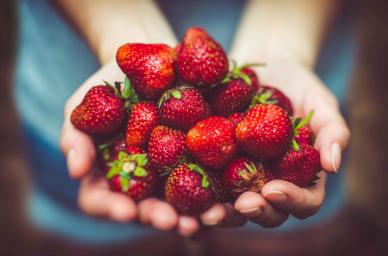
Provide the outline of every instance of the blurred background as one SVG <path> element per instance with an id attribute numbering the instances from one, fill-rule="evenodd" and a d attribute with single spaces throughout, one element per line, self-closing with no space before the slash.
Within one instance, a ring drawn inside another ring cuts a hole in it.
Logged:
<path id="1" fill-rule="evenodd" d="M 329 221 L 310 229 L 291 233 L 267 234 L 262 237 L 245 232 L 238 236 L 226 230 L 214 231 L 203 241 L 186 240 L 167 232 L 161 241 L 152 236 L 135 244 L 119 244 L 112 247 L 98 246 L 86 246 L 40 231 L 28 222 L 25 215 L 25 196 L 29 191 L 30 178 L 23 154 L 23 146 L 18 117 L 12 99 L 12 75 L 17 39 L 17 22 L 15 1 L 1 0 L 0 5 L 0 166 L 0 255 L 144 255 L 152 255 L 156 252 L 168 255 L 244 255 L 251 251 L 260 250 L 265 255 L 388 255 L 388 221 L 387 217 L 388 205 L 388 173 L 385 169 L 388 164 L 388 117 L 385 112 L 388 99 L 388 50 L 388 9 L 384 1 L 348 1 L 348 12 L 357 42 L 357 55 L 347 101 L 352 138 L 348 154 L 347 183 L 347 199 L 345 207 Z"/>

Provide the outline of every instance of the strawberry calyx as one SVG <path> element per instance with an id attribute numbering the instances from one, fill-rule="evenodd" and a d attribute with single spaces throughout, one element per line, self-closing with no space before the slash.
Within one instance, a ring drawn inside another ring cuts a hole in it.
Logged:
<path id="1" fill-rule="evenodd" d="M 258 172 L 256 165 L 254 163 L 250 162 L 251 163 L 244 163 L 245 169 L 243 169 L 239 171 L 239 175 L 243 180 L 239 181 L 238 184 L 236 184 L 238 188 L 233 189 L 234 192 L 242 193 L 243 192 L 249 190 L 249 191 L 258 192 L 260 191 L 264 184 L 264 176 L 260 173 L 262 172 Z M 260 164 L 259 168 L 263 168 L 264 167 Z"/>
<path id="2" fill-rule="evenodd" d="M 237 66 L 237 65 L 236 61 L 232 60 L 231 59 L 232 64 L 232 68 L 231 70 L 222 81 L 221 84 L 224 84 L 236 79 L 242 79 L 249 87 L 252 83 L 252 82 L 251 77 L 242 71 L 246 68 L 258 66 L 265 66 L 265 63 L 253 63 L 245 64 L 241 66 Z"/>
<path id="3" fill-rule="evenodd" d="M 139 98 L 133 87 L 131 82 L 129 78 L 125 76 L 124 82 L 117 82 L 119 81 L 114 82 L 114 85 L 113 85 L 106 81 L 105 80 L 103 81 L 106 86 L 110 86 L 114 88 L 115 90 L 115 94 L 119 97 L 125 100 L 125 108 L 129 109 L 132 104 L 139 102 Z"/>
<path id="4" fill-rule="evenodd" d="M 182 85 L 168 90 L 163 93 L 159 101 L 158 102 L 158 107 L 161 107 L 162 104 L 167 101 L 172 97 L 179 100 L 180 99 L 182 98 L 182 92 L 185 90 L 194 87 L 187 85 Z"/>
<path id="5" fill-rule="evenodd" d="M 208 188 L 210 184 L 209 178 L 207 174 L 202 167 L 194 163 L 191 163 L 187 164 L 188 168 L 192 171 L 194 171 L 199 174 L 202 178 L 201 182 L 201 186 L 204 188 Z"/>
<path id="6" fill-rule="evenodd" d="M 277 104 L 278 102 L 277 100 L 273 99 L 272 98 L 273 94 L 273 90 L 272 89 L 266 90 L 260 89 L 258 93 L 253 97 L 252 98 L 250 106 L 254 106 L 258 104 Z"/>
<path id="7" fill-rule="evenodd" d="M 123 150 L 118 153 L 118 159 L 107 164 L 110 168 L 106 176 L 107 179 L 111 179 L 119 174 L 120 178 L 120 182 L 121 188 L 123 192 L 128 192 L 130 185 L 130 180 L 134 177 L 144 177 L 148 175 L 148 173 L 145 167 L 148 163 L 148 159 L 146 154 L 129 154 Z"/>
<path id="8" fill-rule="evenodd" d="M 294 119 L 293 124 L 293 137 L 297 136 L 299 134 L 299 130 L 303 127 L 307 125 L 311 119 L 314 113 L 314 111 L 310 111 L 308 115 L 303 119 L 299 117 Z M 299 151 L 299 146 L 295 139 L 293 139 L 292 142 L 292 147 L 295 151 Z"/>

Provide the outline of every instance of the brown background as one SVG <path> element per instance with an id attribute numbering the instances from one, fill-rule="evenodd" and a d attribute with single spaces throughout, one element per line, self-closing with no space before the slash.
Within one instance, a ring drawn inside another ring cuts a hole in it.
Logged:
<path id="1" fill-rule="evenodd" d="M 347 171 L 348 194 L 349 200 L 344 210 L 328 223 L 310 230 L 290 234 L 257 236 L 250 234 L 232 235 L 227 231 L 215 232 L 204 242 L 199 242 L 181 239 L 172 234 L 150 238 L 134 245 L 117 245 L 112 248 L 83 246 L 39 231 L 26 222 L 23 207 L 23 197 L 28 191 L 29 177 L 23 157 L 23 146 L 18 129 L 18 118 L 12 102 L 11 77 L 17 39 L 16 22 L 14 0 L 1 0 L 0 5 L 0 179 L 0 255 L 142 255 L 175 255 L 294 255 L 388 255 L 388 172 L 387 168 L 388 158 L 388 118 L 386 109 L 388 100 L 388 9 L 383 1 L 349 1 L 355 31 L 358 36 L 359 50 L 348 102 L 352 139 L 350 147 L 350 165 Z"/>

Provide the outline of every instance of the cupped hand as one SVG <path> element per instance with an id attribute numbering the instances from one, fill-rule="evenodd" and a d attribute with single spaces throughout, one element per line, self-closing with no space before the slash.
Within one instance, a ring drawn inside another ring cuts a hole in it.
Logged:
<path id="1" fill-rule="evenodd" d="M 305 117 L 309 112 L 313 110 L 314 114 L 310 122 L 310 125 L 316 137 L 314 147 L 318 149 L 320 153 L 321 164 L 324 170 L 318 174 L 319 178 L 316 185 L 311 187 L 301 188 L 288 182 L 279 180 L 275 180 L 268 183 L 263 187 L 261 194 L 250 192 L 243 193 L 235 202 L 235 209 L 252 221 L 266 227 L 275 227 L 280 225 L 287 219 L 289 214 L 302 219 L 310 216 L 318 211 L 324 199 L 325 189 L 326 173 L 338 172 L 340 166 L 342 151 L 346 148 L 350 138 L 350 132 L 340 112 L 337 100 L 314 73 L 311 69 L 299 63 L 287 60 L 269 60 L 265 67 L 260 67 L 256 70 L 259 75 L 260 83 L 266 85 L 270 85 L 280 89 L 289 97 L 293 105 L 295 116 Z"/>
<path id="2" fill-rule="evenodd" d="M 138 203 L 123 194 L 111 191 L 107 182 L 95 165 L 95 161 L 96 153 L 92 139 L 86 134 L 78 130 L 71 124 L 70 119 L 71 112 L 82 100 L 87 91 L 94 85 L 102 84 L 104 80 L 111 82 L 124 80 L 124 76 L 114 61 L 104 65 L 104 66 L 83 83 L 67 102 L 65 107 L 64 120 L 61 139 L 61 147 L 66 156 L 69 174 L 72 178 L 81 180 L 80 188 L 78 197 L 79 207 L 87 214 L 92 216 L 108 218 L 120 222 L 128 222 L 137 220 L 142 223 L 153 227 L 160 230 L 175 230 L 183 236 L 190 236 L 196 233 L 202 225 L 209 226 L 230 226 L 243 225 L 246 219 L 240 214 L 235 211 L 232 205 L 216 203 L 198 218 L 187 216 L 179 215 L 171 205 L 156 198 L 148 198 Z"/>

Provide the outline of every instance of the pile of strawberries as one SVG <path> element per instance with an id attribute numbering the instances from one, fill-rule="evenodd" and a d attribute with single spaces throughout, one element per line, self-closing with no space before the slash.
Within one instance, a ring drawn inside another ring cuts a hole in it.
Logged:
<path id="1" fill-rule="evenodd" d="M 260 192 L 265 183 L 274 179 L 282 179 L 303 187 L 313 185 L 317 174 L 321 169 L 319 153 L 312 145 L 314 136 L 308 125 L 311 114 L 304 119 L 293 117 L 293 110 L 290 100 L 280 91 L 270 86 L 261 85 L 257 76 L 249 64 L 238 67 L 235 63 L 229 69 L 229 61 L 222 47 L 201 28 L 190 28 L 179 45 L 174 49 L 164 44 L 127 43 L 117 50 L 116 61 L 126 77 L 124 82 L 94 86 L 88 91 L 80 105 L 72 112 L 71 121 L 75 127 L 93 137 L 98 151 L 98 161 L 108 180 L 112 190 L 123 193 L 137 201 L 152 196 L 163 198 L 182 214 L 197 215 L 210 207 L 212 203 L 231 201 L 244 191 Z"/>

